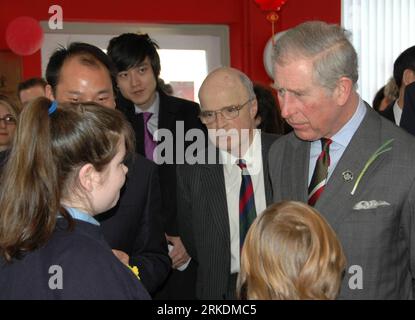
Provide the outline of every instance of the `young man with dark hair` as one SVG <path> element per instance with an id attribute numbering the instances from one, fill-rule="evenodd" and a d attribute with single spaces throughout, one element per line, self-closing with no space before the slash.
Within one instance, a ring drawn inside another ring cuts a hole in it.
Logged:
<path id="1" fill-rule="evenodd" d="M 46 90 L 48 89 L 47 82 L 42 78 L 31 78 L 29 79 L 19 83 L 17 90 L 18 97 L 21 103 L 24 104 L 38 97 L 45 96 L 46 96 Z"/>
<path id="2" fill-rule="evenodd" d="M 170 270 L 171 262 L 167 254 L 167 246 L 162 229 L 160 199 L 160 189 L 157 171 L 157 166 L 137 153 L 133 159 L 127 159 L 128 175 L 127 182 L 123 188 L 119 201 L 115 207 L 108 211 L 97 216 L 106 239 L 112 248 L 114 253 L 125 265 L 138 266 L 140 277 L 149 293 L 155 292 L 162 285 Z M 67 48 L 59 48 L 50 58 L 46 72 L 46 77 L 52 89 L 50 98 L 63 102 L 77 103 L 82 102 L 95 102 L 107 108 L 115 108 L 114 83 L 114 70 L 111 62 L 102 50 L 94 46 L 83 43 L 73 43 Z"/>
<path id="3" fill-rule="evenodd" d="M 111 39 L 107 51 L 117 70 L 116 80 L 119 91 L 117 98 L 117 107 L 123 111 L 133 126 L 136 134 L 136 141 L 137 151 L 152 160 L 157 142 L 152 138 L 157 129 L 167 129 L 173 136 L 173 147 L 175 151 L 178 144 L 184 146 L 184 151 L 193 141 L 184 141 L 184 137 L 179 141 L 176 137 L 176 128 L 183 126 L 184 135 L 189 130 L 195 128 L 203 130 L 203 126 L 198 117 L 199 107 L 196 103 L 167 95 L 159 86 L 159 77 L 161 68 L 159 56 L 157 52 L 158 45 L 146 34 L 139 34 L 127 33 Z M 165 231 L 167 239 L 171 246 L 170 256 L 173 262 L 173 269 L 181 268 L 190 258 L 180 238 L 177 222 L 176 177 L 176 152 L 174 152 L 173 163 L 159 165 Z M 193 280 L 194 275 L 192 262 L 186 271 L 182 272 L 174 270 L 161 298 L 194 298 Z M 177 290 L 177 285 L 181 285 L 181 290 Z"/>

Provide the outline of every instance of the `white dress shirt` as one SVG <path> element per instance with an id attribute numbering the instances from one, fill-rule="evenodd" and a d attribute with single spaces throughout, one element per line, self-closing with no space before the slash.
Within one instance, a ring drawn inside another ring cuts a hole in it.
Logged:
<path id="1" fill-rule="evenodd" d="M 147 125 L 147 129 L 148 129 L 152 136 L 154 136 L 154 132 L 158 129 L 159 109 L 160 100 L 159 95 L 159 94 L 156 90 L 156 94 L 155 99 L 152 105 L 146 110 L 144 110 L 140 109 L 137 105 L 133 105 L 135 106 L 135 113 L 138 114 L 146 112 L 152 113 L 153 114 L 148 121 Z"/>
<path id="2" fill-rule="evenodd" d="M 239 225 L 239 197 L 242 178 L 241 168 L 236 163 L 240 160 L 222 149 L 220 153 L 222 158 L 225 181 L 226 194 L 230 229 L 231 266 L 231 273 L 238 273 L 240 269 L 240 248 Z M 266 207 L 265 189 L 264 180 L 263 165 L 261 141 L 261 133 L 255 132 L 253 141 L 245 154 L 242 158 L 246 161 L 247 169 L 250 174 L 253 185 L 256 210 L 258 216 Z"/>
<path id="3" fill-rule="evenodd" d="M 393 107 L 393 111 L 396 125 L 399 126 L 400 124 L 402 114 L 402 110 L 399 106 L 398 103 L 398 99 L 396 99 L 394 104 Z"/>

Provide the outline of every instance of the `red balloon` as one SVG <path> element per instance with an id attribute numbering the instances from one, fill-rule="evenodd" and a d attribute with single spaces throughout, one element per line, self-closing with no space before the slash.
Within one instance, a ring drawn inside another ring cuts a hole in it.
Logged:
<path id="1" fill-rule="evenodd" d="M 23 56 L 31 55 L 38 51 L 41 47 L 44 39 L 44 34 L 42 29 L 38 21 L 33 18 L 25 16 L 22 16 L 17 18 L 10 22 L 6 30 L 6 41 L 9 47 L 12 51 L 18 55 Z"/>
<path id="2" fill-rule="evenodd" d="M 268 11 L 279 11 L 283 5 L 284 5 L 287 0 L 255 0 L 255 1 L 259 6 L 261 10 Z"/>

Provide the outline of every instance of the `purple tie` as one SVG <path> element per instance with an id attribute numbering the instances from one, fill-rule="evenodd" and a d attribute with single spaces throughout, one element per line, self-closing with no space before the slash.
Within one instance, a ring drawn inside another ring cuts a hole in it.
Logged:
<path id="1" fill-rule="evenodd" d="M 145 112 L 143 113 L 144 125 L 144 136 L 145 154 L 146 158 L 153 161 L 153 153 L 156 146 L 156 142 L 153 139 L 153 137 L 148 128 L 148 122 L 151 117 L 154 114 L 149 112 Z"/>

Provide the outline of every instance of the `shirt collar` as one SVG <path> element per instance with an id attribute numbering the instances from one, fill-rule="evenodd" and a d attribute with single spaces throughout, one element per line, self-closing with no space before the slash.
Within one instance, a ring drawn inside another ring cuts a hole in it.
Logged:
<path id="1" fill-rule="evenodd" d="M 360 125 L 367 111 L 363 101 L 359 96 L 359 103 L 357 108 L 354 114 L 350 120 L 332 137 L 332 141 L 346 148 Z"/>
<path id="2" fill-rule="evenodd" d="M 70 207 L 65 207 L 65 208 L 67 211 L 72 217 L 73 218 L 79 220 L 95 225 L 100 226 L 99 222 L 89 214 L 79 210 L 79 209 L 74 208 Z"/>
<path id="3" fill-rule="evenodd" d="M 245 160 L 247 167 L 255 168 L 259 162 L 261 165 L 261 161 L 257 161 L 258 159 L 258 155 L 261 155 L 261 139 L 260 130 L 254 128 L 253 133 L 254 133 L 253 140 L 251 144 L 246 152 L 241 158 Z M 220 149 L 220 156 L 224 166 L 227 173 L 230 173 L 233 167 L 237 162 L 240 158 L 235 157 L 234 155 L 229 153 L 225 150 Z M 253 171 L 252 169 L 249 171 Z"/>
<path id="4" fill-rule="evenodd" d="M 155 99 L 152 105 L 147 110 L 143 110 L 139 107 L 136 105 L 134 105 L 135 109 L 135 113 L 138 114 L 146 112 L 149 112 L 153 114 L 158 114 L 160 101 L 159 93 L 156 90 L 155 95 Z"/>

